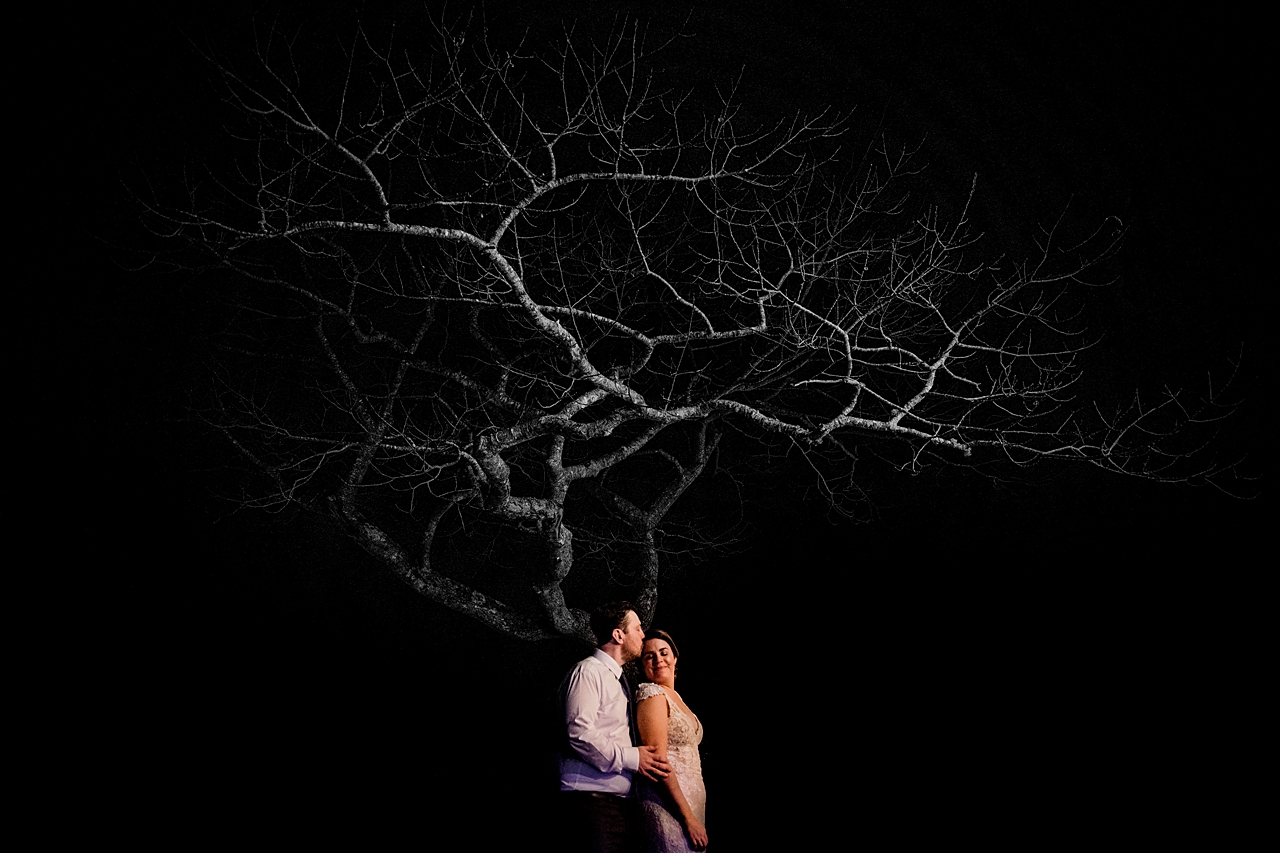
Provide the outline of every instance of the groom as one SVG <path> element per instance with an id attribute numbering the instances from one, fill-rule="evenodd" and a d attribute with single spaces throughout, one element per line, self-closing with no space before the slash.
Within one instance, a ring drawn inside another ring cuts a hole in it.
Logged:
<path id="1" fill-rule="evenodd" d="M 572 825 L 565 828 L 578 835 L 578 849 L 595 853 L 622 853 L 628 849 L 629 801 L 633 773 L 637 771 L 659 783 L 671 772 L 668 763 L 657 755 L 656 746 L 634 746 L 629 709 L 631 697 L 623 679 L 622 665 L 640 656 L 645 632 L 629 602 L 616 602 L 602 606 L 591 614 L 590 627 L 598 645 L 595 651 L 577 664 L 562 683 L 561 692 L 569 748 L 560 759 L 560 790 L 569 810 Z"/>

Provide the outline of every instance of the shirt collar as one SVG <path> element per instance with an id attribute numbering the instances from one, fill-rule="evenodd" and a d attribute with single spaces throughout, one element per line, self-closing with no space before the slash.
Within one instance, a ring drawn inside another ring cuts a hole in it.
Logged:
<path id="1" fill-rule="evenodd" d="M 616 678 L 620 678 L 622 674 L 621 666 L 608 654 L 598 648 L 593 651 L 593 657 L 602 662 Z"/>

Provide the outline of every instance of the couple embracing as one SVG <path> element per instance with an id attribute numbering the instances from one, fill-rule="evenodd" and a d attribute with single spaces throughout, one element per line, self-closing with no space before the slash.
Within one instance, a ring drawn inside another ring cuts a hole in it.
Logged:
<path id="1" fill-rule="evenodd" d="M 566 830 L 575 834 L 577 850 L 599 853 L 673 853 L 706 849 L 705 796 L 698 745 L 703 737 L 700 722 L 674 690 L 678 652 L 671 636 L 659 630 L 647 638 L 630 603 L 617 602 L 600 607 L 591 616 L 591 628 L 598 645 L 592 655 L 577 663 L 560 688 L 569 747 L 560 759 L 560 795 L 569 812 Z M 633 694 L 622 666 L 639 657 L 645 678 Z"/>

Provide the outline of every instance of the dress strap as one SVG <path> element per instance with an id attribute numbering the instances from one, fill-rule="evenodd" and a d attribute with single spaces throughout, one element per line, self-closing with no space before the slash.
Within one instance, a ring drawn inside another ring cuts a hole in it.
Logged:
<path id="1" fill-rule="evenodd" d="M 637 703 L 646 699 L 661 695 L 670 700 L 665 691 L 661 686 L 650 682 L 643 682 L 637 686 L 636 695 L 636 699 Z"/>

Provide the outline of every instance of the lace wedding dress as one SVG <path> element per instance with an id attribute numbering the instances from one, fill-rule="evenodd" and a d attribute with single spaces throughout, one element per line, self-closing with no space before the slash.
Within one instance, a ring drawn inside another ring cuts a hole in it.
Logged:
<path id="1" fill-rule="evenodd" d="M 704 734 L 698 718 L 687 714 L 655 683 L 641 683 L 636 692 L 637 705 L 646 699 L 660 696 L 668 705 L 668 757 L 679 783 L 682 792 L 699 821 L 705 823 L 706 792 L 702 777 L 699 745 Z M 692 850 L 680 820 L 668 810 L 664 796 L 665 790 L 647 781 L 640 787 L 640 802 L 644 831 L 646 853 L 685 853 Z"/>

